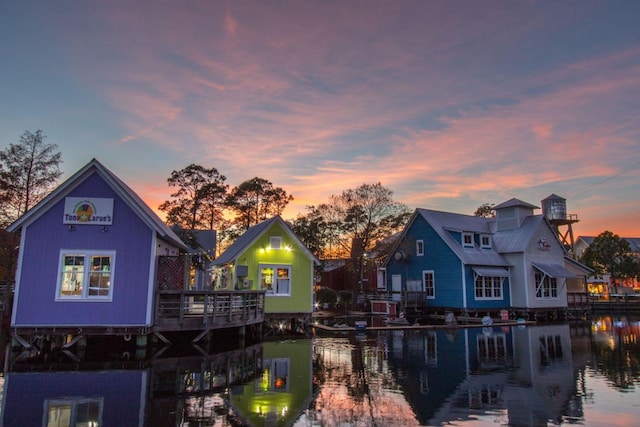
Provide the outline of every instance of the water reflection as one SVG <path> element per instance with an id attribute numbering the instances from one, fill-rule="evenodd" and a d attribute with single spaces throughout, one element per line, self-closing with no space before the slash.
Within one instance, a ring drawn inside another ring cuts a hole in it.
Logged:
<path id="1" fill-rule="evenodd" d="M 591 425 L 637 425 L 640 420 L 640 411 L 636 402 L 639 394 L 637 390 L 640 350 L 638 346 L 638 323 L 625 318 L 602 317 L 591 323 L 534 326 L 500 327 L 426 331 L 403 331 L 383 332 L 365 337 L 317 338 L 314 355 L 319 391 L 314 403 L 299 421 L 300 426 L 312 423 L 325 426 L 361 425 L 427 426 L 452 425 L 478 426 L 483 425 L 535 426 L 578 424 Z M 609 394 L 624 391 L 631 399 L 620 399 Z M 599 387 L 602 377 L 607 379 L 608 387 Z"/>
<path id="2" fill-rule="evenodd" d="M 217 426 L 423 426 L 456 425 L 468 426 L 627 425 L 637 425 L 640 418 L 638 383 L 640 376 L 640 323 L 629 317 L 602 317 L 588 323 L 530 326 L 432 330 L 383 331 L 261 343 L 239 350 L 209 355 L 165 355 L 147 360 L 64 364 L 15 363 L 3 379 L 2 426 Z"/>

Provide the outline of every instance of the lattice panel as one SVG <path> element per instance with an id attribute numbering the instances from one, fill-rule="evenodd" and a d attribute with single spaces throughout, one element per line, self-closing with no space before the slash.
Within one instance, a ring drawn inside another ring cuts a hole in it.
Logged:
<path id="1" fill-rule="evenodd" d="M 184 257 L 178 256 L 160 256 L 158 264 L 158 283 L 159 289 L 168 290 L 180 290 L 184 288 L 185 272 L 185 261 Z"/>

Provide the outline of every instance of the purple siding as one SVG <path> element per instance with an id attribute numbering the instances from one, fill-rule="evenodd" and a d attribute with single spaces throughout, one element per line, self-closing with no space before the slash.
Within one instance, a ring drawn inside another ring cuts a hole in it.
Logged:
<path id="1" fill-rule="evenodd" d="M 13 326 L 74 326 L 78 325 L 121 326 L 145 325 L 153 232 L 98 175 L 94 174 L 70 192 L 66 197 L 114 198 L 113 223 L 106 232 L 102 232 L 102 227 L 95 225 L 76 225 L 74 231 L 69 231 L 68 226 L 62 223 L 64 199 L 60 201 L 24 229 L 25 237 L 23 258 Z M 58 269 L 61 248 L 84 250 L 111 250 L 116 252 L 113 281 L 113 298 L 111 302 L 65 301 L 55 301 Z"/>

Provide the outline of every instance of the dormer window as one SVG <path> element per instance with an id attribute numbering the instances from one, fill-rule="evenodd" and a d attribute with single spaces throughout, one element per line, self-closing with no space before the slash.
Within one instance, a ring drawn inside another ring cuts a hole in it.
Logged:
<path id="1" fill-rule="evenodd" d="M 481 235 L 481 248 L 484 249 L 491 249 L 491 240 L 489 235 Z"/>
<path id="2" fill-rule="evenodd" d="M 466 232 L 462 234 L 462 241 L 463 247 L 468 248 L 473 248 L 474 244 L 473 239 L 473 233 L 468 233 Z"/>
<path id="3" fill-rule="evenodd" d="M 270 249 L 278 250 L 282 248 L 282 237 L 280 236 L 270 236 Z"/>

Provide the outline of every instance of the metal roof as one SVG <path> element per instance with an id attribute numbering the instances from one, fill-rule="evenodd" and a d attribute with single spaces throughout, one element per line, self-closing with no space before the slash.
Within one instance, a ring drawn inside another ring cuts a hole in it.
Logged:
<path id="1" fill-rule="evenodd" d="M 555 278 L 576 278 L 575 274 L 569 271 L 563 266 L 559 264 L 551 263 L 541 263 L 533 262 L 532 265 L 537 269 L 546 275 Z"/>
<path id="2" fill-rule="evenodd" d="M 305 252 L 314 262 L 315 264 L 320 265 L 320 261 L 308 249 L 299 239 L 295 233 L 291 229 L 289 225 L 279 216 L 275 216 L 251 227 L 234 241 L 217 259 L 213 261 L 213 265 L 221 265 L 233 262 L 241 253 L 267 231 L 273 224 L 279 223 L 285 231 Z"/>
<path id="3" fill-rule="evenodd" d="M 510 271 L 502 268 L 472 267 L 473 271 L 477 273 L 479 276 L 498 277 L 510 277 Z"/>
<path id="4" fill-rule="evenodd" d="M 493 207 L 493 210 L 496 210 L 504 208 L 513 207 L 524 207 L 532 209 L 539 209 L 539 207 L 523 201 L 516 198 L 513 198 L 508 200 Z"/>
<path id="5" fill-rule="evenodd" d="M 491 250 L 483 249 L 475 245 L 473 248 L 464 248 L 461 243 L 452 236 L 450 231 L 465 232 L 470 232 L 482 234 L 493 235 L 492 230 L 495 224 L 495 220 L 481 217 L 423 209 L 417 209 L 418 213 L 429 223 L 442 239 L 459 258 L 463 263 L 468 265 L 495 266 L 507 267 L 509 265 L 495 249 Z"/>

